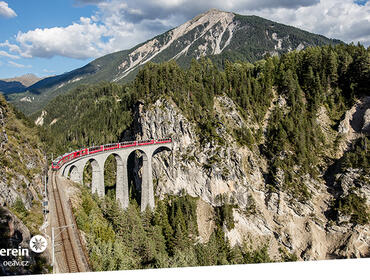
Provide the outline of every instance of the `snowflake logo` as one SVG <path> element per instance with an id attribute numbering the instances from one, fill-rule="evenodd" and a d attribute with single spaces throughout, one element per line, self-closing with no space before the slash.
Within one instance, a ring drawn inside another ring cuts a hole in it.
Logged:
<path id="1" fill-rule="evenodd" d="M 47 241 L 44 237 L 40 235 L 35 235 L 37 236 L 33 236 L 30 241 L 30 247 L 32 251 L 36 253 L 40 253 L 44 252 L 47 246 Z"/>

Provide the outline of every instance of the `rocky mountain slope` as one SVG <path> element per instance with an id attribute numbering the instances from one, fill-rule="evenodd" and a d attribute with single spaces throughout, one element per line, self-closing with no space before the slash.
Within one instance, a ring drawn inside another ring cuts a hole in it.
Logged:
<path id="1" fill-rule="evenodd" d="M 40 228 L 43 223 L 42 205 L 43 184 L 42 175 L 46 162 L 41 150 L 41 142 L 38 136 L 37 129 L 34 125 L 21 114 L 14 110 L 12 106 L 5 101 L 4 97 L 0 95 L 0 224 L 1 248 L 16 248 L 21 245 L 27 248 L 31 236 L 40 232 Z M 14 275 L 46 272 L 45 260 L 37 256 L 31 255 L 29 259 L 31 266 L 23 267 L 5 267 L 1 261 L 0 266 L 0 274 L 10 275 Z"/>
<path id="2" fill-rule="evenodd" d="M 240 147 L 226 131 L 217 131 L 224 137 L 230 140 L 227 146 L 211 145 L 201 146 L 193 125 L 183 115 L 173 102 L 166 100 L 158 100 L 154 105 L 140 108 L 137 121 L 138 137 L 144 139 L 171 136 L 174 141 L 174 162 L 167 159 L 171 157 L 170 152 L 158 154 L 153 161 L 153 170 L 156 192 L 159 197 L 169 194 L 178 194 L 184 191 L 192 196 L 200 197 L 210 210 L 221 203 L 220 196 L 224 201 L 234 203 L 238 206 L 233 210 L 234 228 L 226 231 L 231 244 L 241 244 L 245 241 L 249 242 L 254 249 L 265 243 L 269 243 L 269 255 L 278 260 L 283 249 L 303 260 L 315 260 L 335 258 L 370 257 L 370 230 L 368 222 L 363 225 L 351 223 L 351 215 L 339 213 L 339 223 L 334 223 L 326 213 L 331 211 L 333 198 L 340 196 L 344 197 L 354 185 L 354 180 L 359 185 L 356 191 L 359 196 L 364 196 L 368 210 L 370 205 L 370 194 L 369 173 L 364 169 L 347 168 L 343 171 L 334 174 L 335 186 L 320 178 L 315 179 L 309 174 L 305 175 L 304 182 L 312 196 L 308 202 L 302 202 L 283 191 L 268 191 L 269 186 L 264 175 L 266 171 L 267 160 L 256 148 Z M 351 109 L 339 127 L 347 127 L 344 131 L 340 129 L 334 133 L 343 137 L 337 145 L 342 146 L 351 132 L 353 137 L 360 137 L 369 123 L 364 113 L 369 111 L 370 105 L 368 99 L 364 99 L 357 105 L 367 109 L 358 116 L 362 124 L 360 131 L 352 133 L 353 125 L 349 125 L 358 109 Z M 215 109 L 229 120 L 231 126 L 246 125 L 239 113 L 233 101 L 226 96 L 220 96 L 215 103 Z M 215 216 L 211 211 L 202 210 L 203 215 L 209 215 L 198 222 L 200 234 L 207 238 L 213 230 L 209 223 Z M 209 168 L 204 168 L 212 157 L 221 157 L 221 161 L 212 164 Z M 344 148 L 337 156 L 338 161 L 348 149 Z M 284 177 L 284 170 L 279 176 Z M 358 180 L 363 175 L 366 179 Z M 203 205 L 203 209 L 208 209 Z"/>
<path id="3" fill-rule="evenodd" d="M 165 201 L 171 193 L 175 198 L 184 193 L 201 199 L 197 203 L 197 217 L 199 240 L 205 244 L 216 230 L 223 241 L 224 232 L 232 245 L 248 244 L 256 248 L 268 243 L 269 256 L 278 261 L 282 253 L 303 260 L 369 256 L 369 159 L 369 96 L 370 52 L 362 46 L 340 45 L 333 47 L 315 47 L 270 58 L 254 63 L 229 63 L 221 72 L 207 58 L 192 62 L 189 69 L 182 69 L 174 61 L 158 65 L 149 63 L 140 71 L 132 84 L 124 86 L 108 83 L 97 86 L 81 87 L 55 99 L 39 117 L 43 120 L 43 127 L 51 131 L 57 140 L 48 146 L 53 149 L 63 151 L 100 143 L 138 139 L 172 137 L 175 151 L 158 153 L 153 160 L 154 187 L 157 197 Z M 134 181 L 140 182 L 140 160 L 137 156 L 136 168 L 131 176 L 136 176 Z M 222 220 L 223 233 L 219 232 L 219 208 L 225 206 Z M 176 225 L 171 229 L 176 232 Z"/>
<path id="4" fill-rule="evenodd" d="M 295 50 L 300 50 L 310 46 L 333 44 L 341 43 L 337 40 L 333 40 L 292 27 L 274 22 L 255 16 L 244 16 L 217 10 L 210 10 L 173 29 L 130 49 L 107 55 L 97 59 L 83 67 L 64 74 L 46 78 L 25 89 L 26 93 L 12 95 L 7 98 L 24 112 L 28 114 L 40 109 L 53 98 L 82 83 L 88 84 L 103 81 L 125 82 L 133 79 L 140 68 L 148 62 L 159 62 L 175 60 L 182 66 L 189 66 L 192 58 L 198 59 L 203 56 L 210 56 L 217 65 L 222 67 L 226 59 L 232 61 L 240 60 L 253 62 L 261 58 L 265 55 L 276 55 Z"/>

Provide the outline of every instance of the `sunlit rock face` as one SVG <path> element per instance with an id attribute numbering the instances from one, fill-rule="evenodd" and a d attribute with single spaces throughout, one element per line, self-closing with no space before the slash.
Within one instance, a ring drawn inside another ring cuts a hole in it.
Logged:
<path id="1" fill-rule="evenodd" d="M 329 191 L 324 179 L 313 179 L 308 173 L 303 180 L 313 197 L 307 202 L 299 202 L 290 195 L 282 191 L 268 192 L 266 182 L 263 175 L 267 167 L 267 161 L 258 149 L 240 147 L 226 129 L 221 128 L 217 132 L 227 142 L 223 146 L 213 143 L 201 144 L 196 132 L 195 124 L 189 122 L 182 112 L 170 99 L 160 99 L 151 105 L 139 105 L 136 112 L 134 133 L 137 139 L 172 137 L 174 144 L 173 152 L 166 151 L 153 157 L 153 173 L 155 193 L 160 198 L 167 194 L 179 194 L 184 191 L 194 197 L 200 197 L 203 203 L 201 209 L 206 209 L 204 205 L 216 206 L 226 201 L 237 205 L 233 213 L 235 226 L 232 230 L 223 229 L 232 246 L 247 241 L 256 249 L 263 244 L 269 244 L 269 253 L 271 257 L 278 259 L 280 255 L 279 250 L 283 248 L 303 260 L 313 260 L 344 257 L 369 257 L 370 234 L 368 225 L 358 225 L 354 227 L 349 223 L 343 223 L 339 226 L 331 224 L 326 213 L 334 196 L 343 195 L 359 175 L 357 170 L 349 170 L 344 174 L 331 174 L 340 178 L 341 187 L 334 193 Z M 228 124 L 236 127 L 246 125 L 258 128 L 257 124 L 247 123 L 239 114 L 234 102 L 226 96 L 217 96 L 215 102 L 215 109 L 220 117 L 225 119 Z M 199 218 L 198 224 L 201 241 L 206 241 L 212 228 L 210 221 L 212 211 L 208 211 L 208 219 Z M 277 102 L 281 99 L 277 95 L 268 111 L 261 126 L 266 126 L 271 111 L 276 106 L 286 106 L 284 102 Z M 318 122 L 322 124 L 323 132 L 328 124 L 324 107 L 318 114 Z M 350 128 L 352 122 L 348 121 L 348 129 L 343 129 L 344 123 L 338 129 L 340 134 L 355 133 Z M 369 198 L 369 185 L 360 187 L 359 195 L 364 195 Z M 350 119 L 357 110 L 352 108 L 346 113 L 346 118 Z M 281 169 L 278 175 L 283 183 L 284 173 Z M 344 215 L 340 219 L 344 221 L 349 218 Z M 342 141 L 349 141 L 345 134 Z M 366 118 L 366 109 L 362 118 Z M 357 138 L 351 134 L 350 139 Z"/>

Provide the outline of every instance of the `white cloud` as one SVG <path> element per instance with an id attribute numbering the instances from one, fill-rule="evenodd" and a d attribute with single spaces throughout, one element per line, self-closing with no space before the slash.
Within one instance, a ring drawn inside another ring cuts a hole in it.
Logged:
<path id="1" fill-rule="evenodd" d="M 302 29 L 315 33 L 321 34 L 328 37 L 333 38 L 340 39 L 348 43 L 353 42 L 357 43 L 358 41 L 366 46 L 370 46 L 370 2 L 368 2 L 362 6 L 355 3 L 350 0 L 323 0 L 312 6 L 304 7 L 294 10 L 284 8 L 272 9 L 264 9 L 259 11 L 251 10 L 243 10 L 242 13 L 252 13 L 269 19 L 275 21 L 295 26 Z"/>
<path id="2" fill-rule="evenodd" d="M 25 65 L 13 62 L 14 61 L 8 61 L 8 64 L 14 67 L 19 68 L 30 68 L 33 66 L 29 65 Z"/>
<path id="3" fill-rule="evenodd" d="M 21 50 L 18 45 L 12 44 L 11 45 L 7 39 L 4 43 L 0 43 L 0 47 L 6 47 L 8 48 L 10 52 L 15 52 L 20 53 L 21 51 Z"/>
<path id="4" fill-rule="evenodd" d="M 230 1 L 220 0 L 213 0 L 211 1 L 205 0 L 131 0 L 126 0 L 127 10 L 125 11 L 126 17 L 130 18 L 133 20 L 140 20 L 144 17 L 148 19 L 161 18 L 165 18 L 171 15 L 179 15 L 188 19 L 208 10 L 214 8 L 222 10 L 235 12 L 245 9 L 250 9 L 259 10 L 267 8 L 284 8 L 295 9 L 301 7 L 311 6 L 319 2 L 319 0 L 303 0 L 299 1 L 293 0 L 282 0 L 278 1 L 274 0 L 234 0 Z M 112 6 L 112 3 L 117 2 L 114 0 L 109 1 L 101 1 L 102 3 L 98 6 L 108 5 Z M 134 13 L 130 12 L 130 10 L 135 11 L 141 11 L 140 16 L 138 16 Z"/>
<path id="5" fill-rule="evenodd" d="M 84 17 L 68 26 L 31 30 L 27 32 L 19 32 L 16 37 L 16 44 L 12 44 L 7 41 L 0 46 L 8 48 L 10 52 L 16 53 L 24 57 L 45 57 L 62 56 L 80 59 L 93 58 L 116 51 L 127 49 L 152 37 L 176 26 L 207 10 L 214 8 L 244 14 L 255 14 L 272 20 L 301 28 L 308 31 L 321 34 L 325 36 L 340 39 L 346 42 L 359 41 L 368 46 L 370 42 L 370 3 L 361 6 L 350 0 L 304 0 L 300 1 L 286 0 L 279 1 L 269 0 L 235 0 L 231 1 L 219 0 L 210 1 L 206 0 L 128 0 L 124 2 L 117 0 L 74 0 L 78 4 L 95 4 L 98 11 L 88 18 Z"/>
<path id="6" fill-rule="evenodd" d="M 0 51 L 0 56 L 2 56 L 14 59 L 19 59 L 20 57 L 16 55 L 9 54 L 8 52 L 1 50 Z"/>
<path id="7" fill-rule="evenodd" d="M 10 8 L 6 2 L 2 1 L 0 1 L 0 16 L 3 17 L 9 18 L 16 17 L 17 15 L 14 10 Z"/>
<path id="8" fill-rule="evenodd" d="M 73 58 L 78 58 L 83 59 L 100 55 L 100 50 L 102 47 L 101 39 L 107 31 L 106 27 L 93 22 L 88 18 L 81 17 L 79 23 L 74 23 L 66 27 L 57 27 L 41 29 L 38 28 L 34 30 L 25 33 L 19 32 L 16 37 L 17 42 L 20 43 L 21 55 L 25 57 L 45 57 L 49 58 L 58 55 Z"/>

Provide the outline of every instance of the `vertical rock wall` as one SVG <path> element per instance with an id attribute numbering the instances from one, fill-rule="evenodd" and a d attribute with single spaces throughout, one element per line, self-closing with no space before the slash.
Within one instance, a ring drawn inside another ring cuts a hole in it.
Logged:
<path id="1" fill-rule="evenodd" d="M 248 241 L 254 248 L 269 243 L 269 252 L 272 257 L 278 258 L 280 249 L 296 254 L 299 259 L 310 260 L 325 259 L 333 257 L 359 257 L 370 256 L 370 234 L 368 225 L 358 225 L 353 228 L 349 225 L 338 226 L 331 224 L 326 215 L 333 197 L 323 179 L 314 180 L 308 173 L 303 182 L 312 194 L 312 199 L 304 203 L 298 201 L 288 194 L 280 191 L 269 192 L 263 175 L 267 168 L 267 160 L 260 154 L 258 149 L 242 147 L 238 146 L 226 124 L 232 127 L 254 126 L 240 116 L 233 101 L 224 95 L 215 100 L 215 110 L 226 125 L 216 132 L 227 142 L 221 147 L 213 143 L 200 144 L 195 125 L 188 120 L 171 100 L 161 99 L 151 105 L 140 104 L 136 113 L 134 134 L 137 139 L 172 137 L 174 144 L 173 154 L 166 152 L 160 153 L 153 158 L 153 173 L 155 193 L 159 198 L 166 194 L 178 194 L 183 190 L 212 206 L 221 205 L 220 197 L 238 205 L 234 212 L 235 228 L 225 232 L 232 245 Z M 321 116 L 318 121 L 325 122 L 325 117 Z M 352 110 L 347 114 L 353 114 L 357 110 Z"/>

